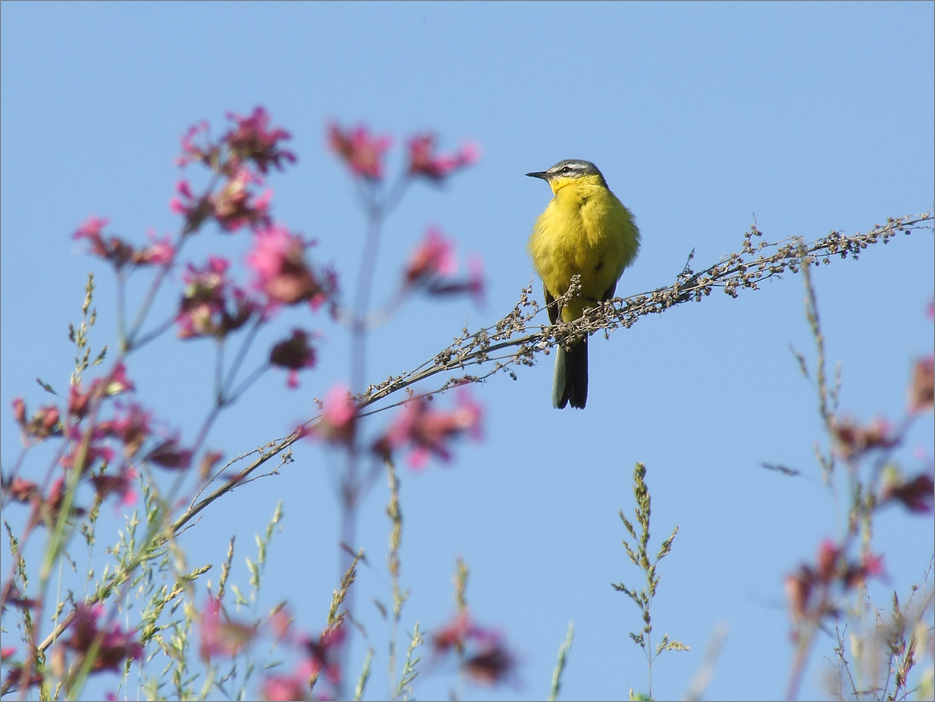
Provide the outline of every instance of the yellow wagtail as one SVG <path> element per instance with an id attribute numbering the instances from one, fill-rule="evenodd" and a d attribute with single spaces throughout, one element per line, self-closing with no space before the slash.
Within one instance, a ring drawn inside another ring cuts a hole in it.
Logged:
<path id="1" fill-rule="evenodd" d="M 640 236 L 631 213 L 611 191 L 599 169 L 591 162 L 576 159 L 562 160 L 546 171 L 525 174 L 547 181 L 554 196 L 536 222 L 527 245 L 534 267 L 542 280 L 550 321 L 554 324 L 559 316 L 558 307 L 552 303 L 568 291 L 573 275 L 579 275 L 580 293 L 565 302 L 561 310 L 561 321 L 568 322 L 581 317 L 585 310 L 613 296 L 617 282 L 624 270 L 637 257 Z M 553 387 L 553 406 L 563 408 L 569 403 L 576 408 L 584 408 L 587 400 L 588 373 L 587 334 L 567 348 L 560 344 L 557 348 Z"/>

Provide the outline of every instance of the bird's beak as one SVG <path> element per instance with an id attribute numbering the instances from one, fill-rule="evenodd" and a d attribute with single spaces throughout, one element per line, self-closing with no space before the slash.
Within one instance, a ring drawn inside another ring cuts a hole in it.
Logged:
<path id="1" fill-rule="evenodd" d="M 539 178 L 544 180 L 548 180 L 548 172 L 531 172 L 526 174 L 528 177 L 532 177 Z"/>

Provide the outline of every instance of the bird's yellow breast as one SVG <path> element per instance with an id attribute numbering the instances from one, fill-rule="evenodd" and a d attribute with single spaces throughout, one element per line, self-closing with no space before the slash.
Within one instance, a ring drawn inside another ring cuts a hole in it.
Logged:
<path id="1" fill-rule="evenodd" d="M 536 223 L 528 243 L 528 249 L 536 270 L 551 295 L 558 298 L 567 291 L 573 275 L 580 275 L 581 297 L 568 302 L 562 316 L 566 321 L 580 317 L 585 308 L 593 306 L 617 281 L 625 269 L 636 257 L 639 245 L 639 233 L 628 210 L 611 191 L 595 179 L 580 178 L 551 182 L 554 196 Z"/>

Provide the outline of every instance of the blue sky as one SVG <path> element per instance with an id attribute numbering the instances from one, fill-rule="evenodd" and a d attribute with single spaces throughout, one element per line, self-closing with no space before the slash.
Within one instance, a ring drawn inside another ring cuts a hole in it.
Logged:
<path id="1" fill-rule="evenodd" d="M 292 134 L 298 165 L 270 177 L 276 219 L 320 242 L 316 256 L 336 266 L 351 290 L 365 230 L 351 178 L 325 146 L 326 124 L 364 124 L 397 140 L 431 128 L 446 150 L 473 139 L 484 152 L 479 163 L 438 188 L 416 183 L 386 224 L 373 298 L 387 298 L 410 251 L 432 223 L 457 240 L 459 255 L 483 258 L 488 283 L 485 307 L 467 301 L 414 300 L 371 336 L 367 378 L 373 383 L 424 362 L 467 327 L 489 326 L 508 312 L 534 275 L 524 247 L 532 224 L 550 197 L 545 185 L 522 175 L 570 157 L 593 160 L 635 217 L 644 238 L 639 258 L 616 287 L 623 297 L 671 284 L 693 250 L 698 269 L 737 249 L 754 218 L 768 240 L 866 230 L 888 218 L 930 209 L 935 191 L 932 3 L 373 3 L 2 3 L 2 152 L 0 424 L 4 468 L 20 451 L 9 402 L 22 395 L 32 408 L 46 400 L 33 378 L 66 389 L 73 356 L 66 325 L 77 320 L 87 273 L 96 272 L 97 345 L 114 342 L 112 277 L 69 236 L 91 214 L 110 218 L 110 230 L 138 242 L 180 227 L 168 204 L 179 174 L 173 161 L 186 128 L 206 118 L 219 134 L 228 110 L 243 114 L 262 104 Z M 564 681 L 563 698 L 617 699 L 646 688 L 646 662 L 627 634 L 640 626 L 638 612 L 610 582 L 639 583 L 640 574 L 625 560 L 618 510 L 631 512 L 633 463 L 645 462 L 653 498 L 654 544 L 680 526 L 653 610 L 657 629 L 692 646 L 691 653 L 666 654 L 654 666 L 653 695 L 666 699 L 684 695 L 716 630 L 728 631 L 706 696 L 714 699 L 769 699 L 784 695 L 792 654 L 782 578 L 842 528 L 841 512 L 821 481 L 812 446 L 823 438 L 815 394 L 800 374 L 791 347 L 814 358 L 800 277 L 788 275 L 736 300 L 719 294 L 591 342 L 591 392 L 585 412 L 550 407 L 552 356 L 474 388 L 486 411 L 483 442 L 458 444 L 454 462 L 402 475 L 403 585 L 412 589 L 402 627 L 436 628 L 454 612 L 451 578 L 458 555 L 472 568 L 467 597 L 478 620 L 501 629 L 523 662 L 516 698 L 543 698 L 569 620 L 577 632 Z M 842 367 L 841 409 L 861 420 L 902 416 L 911 358 L 932 352 L 932 326 L 924 314 L 933 293 L 933 237 L 920 231 L 818 270 L 814 276 L 830 360 Z M 236 579 L 280 499 L 287 515 L 271 549 L 260 609 L 288 598 L 303 629 L 321 629 L 337 577 L 336 455 L 303 443 L 293 464 L 220 500 L 182 540 L 192 564 L 221 562 L 231 535 L 237 534 Z M 209 444 L 235 456 L 285 434 L 348 369 L 348 333 L 324 322 L 319 368 L 290 393 L 281 374 L 270 373 L 220 420 Z M 209 347 L 166 339 L 130 360 L 141 398 L 175 427 L 194 427 L 210 406 Z M 369 602 L 388 599 L 386 492 L 381 480 L 363 504 L 359 536 L 372 565 L 360 575 L 358 601 L 376 653 L 369 697 L 386 695 L 386 631 Z M 934 544 L 930 520 L 890 511 L 879 516 L 875 538 L 894 587 L 922 580 Z M 440 670 L 419 681 L 417 696 L 499 697 Z M 801 696 L 822 698 L 832 641 L 824 637 L 812 657 Z M 912 432 L 905 459 L 932 462 L 931 416 Z M 202 242 L 242 261 L 248 243 L 212 237 Z M 793 466 L 806 475 L 796 481 L 761 469 L 762 461 Z"/>

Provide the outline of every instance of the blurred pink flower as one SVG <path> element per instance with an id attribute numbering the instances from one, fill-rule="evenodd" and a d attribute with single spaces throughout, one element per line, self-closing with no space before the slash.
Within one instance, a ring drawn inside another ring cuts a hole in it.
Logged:
<path id="1" fill-rule="evenodd" d="M 349 389 L 344 383 L 337 383 L 328 391 L 322 403 L 322 415 L 318 423 L 308 431 L 308 435 L 314 438 L 337 444 L 349 444 L 354 437 L 357 409 Z"/>
<path id="2" fill-rule="evenodd" d="M 270 702 L 285 702 L 310 700 L 310 688 L 309 681 L 312 675 L 312 666 L 308 660 L 302 660 L 292 674 L 267 675 L 261 684 L 261 698 Z"/>
<path id="3" fill-rule="evenodd" d="M 273 225 L 255 232 L 254 247 L 247 257 L 247 264 L 257 273 L 254 286 L 267 296 L 270 308 L 280 304 L 289 305 L 307 301 L 315 308 L 334 293 L 335 280 L 332 276 L 318 276 L 306 262 L 304 253 L 310 244 L 299 235 L 290 233 L 283 227 Z"/>
<path id="4" fill-rule="evenodd" d="M 203 660 L 207 661 L 216 656 L 232 657 L 241 652 L 257 635 L 257 627 L 231 621 L 223 611 L 220 600 L 210 596 L 201 616 L 200 653 Z"/>
<path id="5" fill-rule="evenodd" d="M 880 418 L 865 426 L 861 426 L 849 418 L 833 418 L 831 428 L 832 436 L 837 451 L 842 458 L 847 459 L 853 458 L 871 450 L 892 448 L 899 443 L 899 438 L 893 435 L 892 427 L 886 419 Z"/>
<path id="6" fill-rule="evenodd" d="M 423 175 L 437 182 L 442 180 L 455 171 L 478 161 L 480 156 L 479 148 L 473 143 L 466 144 L 457 152 L 453 154 L 435 154 L 435 137 L 431 134 L 420 134 L 409 141 L 409 173 L 415 175 Z"/>
<path id="7" fill-rule="evenodd" d="M 384 435 L 379 438 L 373 447 L 376 452 L 389 458 L 393 451 L 410 445 L 409 464 L 416 469 L 423 468 L 432 454 L 446 461 L 450 460 L 451 454 L 448 444 L 454 438 L 466 433 L 475 439 L 480 438 L 481 406 L 474 402 L 465 388 L 459 388 L 456 397 L 457 406 L 448 412 L 430 409 L 430 401 L 425 397 L 418 397 L 407 402 L 400 413 Z"/>
<path id="8" fill-rule="evenodd" d="M 478 626 L 466 611 L 461 611 L 447 624 L 432 636 L 432 645 L 437 655 L 444 655 L 453 650 L 458 653 L 460 664 L 464 672 L 476 682 L 491 685 L 509 681 L 514 676 L 517 663 L 515 658 L 505 645 L 502 636 L 496 630 Z"/>
<path id="9" fill-rule="evenodd" d="M 244 118 L 229 111 L 227 117 L 237 123 L 235 128 L 230 130 L 223 138 L 236 162 L 252 161 L 261 172 L 266 174 L 271 165 L 279 170 L 283 169 L 283 160 L 293 163 L 297 160 L 294 153 L 280 148 L 279 141 L 291 140 L 291 134 L 283 128 L 270 128 L 270 118 L 264 107 L 256 107 L 251 115 Z"/>
<path id="10" fill-rule="evenodd" d="M 208 136 L 209 128 L 207 121 L 203 121 L 189 128 L 180 140 L 182 148 L 182 155 L 176 159 L 176 165 L 183 167 L 188 163 L 194 163 L 199 162 L 210 163 L 214 154 L 216 153 L 216 148 L 210 144 L 210 140 Z M 205 134 L 206 147 L 201 147 L 195 144 L 195 139 L 200 134 Z"/>
<path id="11" fill-rule="evenodd" d="M 366 127 L 360 126 L 352 130 L 344 131 L 336 124 L 331 124 L 328 129 L 328 144 L 348 165 L 354 175 L 363 177 L 373 180 L 380 180 L 383 176 L 383 160 L 385 153 L 391 145 L 391 139 L 386 136 L 372 136 Z"/>
<path id="12" fill-rule="evenodd" d="M 152 414 L 136 403 L 132 403 L 127 406 L 117 405 L 118 414 L 116 418 L 99 424 L 99 428 L 105 431 L 108 435 L 113 436 L 122 442 L 124 446 L 124 457 L 131 460 L 137 453 L 142 445 L 151 434 L 151 428 Z"/>
<path id="13" fill-rule="evenodd" d="M 935 480 L 932 475 L 925 473 L 920 473 L 908 481 L 901 475 L 894 475 L 887 479 L 881 491 L 880 498 L 881 503 L 893 501 L 901 503 L 908 511 L 923 514 L 932 513 L 935 500 Z"/>
<path id="14" fill-rule="evenodd" d="M 90 668 L 92 673 L 106 670 L 119 671 L 127 661 L 141 659 L 143 655 L 143 647 L 136 639 L 133 633 L 124 631 L 116 624 L 105 630 L 100 627 L 99 620 L 103 617 L 104 611 L 102 605 L 91 606 L 79 604 L 75 611 L 75 616 L 67 629 L 72 633 L 64 645 L 80 656 L 85 656 L 97 645 L 94 658 Z"/>
<path id="15" fill-rule="evenodd" d="M 445 276 L 453 274 L 457 268 L 457 263 L 453 253 L 454 247 L 453 243 L 445 238 L 437 227 L 429 227 L 426 232 L 424 239 L 411 255 L 405 274 L 406 283 L 410 285 L 417 285 L 421 282 L 431 281 L 439 276 Z"/>
<path id="16" fill-rule="evenodd" d="M 114 494 L 119 496 L 119 505 L 127 507 L 134 505 L 137 500 L 137 494 L 133 487 L 134 482 L 137 476 L 137 471 L 133 468 L 128 468 L 115 475 L 92 475 L 91 479 L 98 497 L 102 500 L 106 499 L 109 495 Z"/>
<path id="17" fill-rule="evenodd" d="M 179 337 L 184 339 L 207 336 L 221 338 L 244 325 L 260 308 L 260 304 L 226 278 L 229 264 L 226 259 L 212 256 L 204 266 L 199 268 L 190 263 L 182 276 L 186 284 L 176 319 Z"/>
<path id="18" fill-rule="evenodd" d="M 172 242 L 171 235 L 167 235 L 161 239 L 157 239 L 155 234 L 151 232 L 149 237 L 153 243 L 146 247 L 134 251 L 132 257 L 133 262 L 137 265 L 164 265 L 171 262 L 175 256 L 176 250 Z"/>
<path id="19" fill-rule="evenodd" d="M 263 225 L 268 226 L 270 222 L 268 210 L 272 197 L 272 190 L 268 189 L 258 196 L 250 189 L 251 184 L 262 184 L 262 180 L 244 167 L 239 167 L 225 182 L 218 192 L 211 196 L 210 201 L 214 216 L 223 230 L 229 232 L 234 232 L 245 226 L 255 227 Z"/>
<path id="20" fill-rule="evenodd" d="M 182 448 L 177 437 L 171 437 L 164 440 L 147 453 L 144 459 L 166 469 L 173 470 L 183 470 L 188 469 L 191 465 L 193 454 L 191 450 Z"/>
<path id="21" fill-rule="evenodd" d="M 91 217 L 72 235 L 75 240 L 86 239 L 89 243 L 92 254 L 110 262 L 117 271 L 121 270 L 128 264 L 139 266 L 155 264 L 165 264 L 173 259 L 175 251 L 168 236 L 160 242 L 152 237 L 154 243 L 149 246 L 137 249 L 119 237 L 104 238 L 103 229 L 109 222 L 106 218 Z"/>
<path id="22" fill-rule="evenodd" d="M 298 388 L 298 370 L 314 367 L 316 358 L 314 349 L 309 342 L 309 334 L 302 330 L 294 328 L 291 337 L 276 344 L 272 349 L 270 355 L 270 361 L 272 365 L 289 369 L 290 373 L 287 383 L 290 388 Z"/>
<path id="23" fill-rule="evenodd" d="M 909 398 L 909 413 L 918 414 L 932 411 L 935 406 L 935 358 L 930 356 L 926 358 L 916 360 L 913 366 L 913 374 L 908 392 Z"/>
<path id="24" fill-rule="evenodd" d="M 445 238 L 437 227 L 429 227 L 422 241 L 412 253 L 404 275 L 404 286 L 425 291 L 431 295 L 440 296 L 465 293 L 470 294 L 479 304 L 483 302 L 484 291 L 483 264 L 479 257 L 473 256 L 468 259 L 468 279 L 452 278 L 458 267 L 454 252 L 454 245 L 452 241 Z"/>

